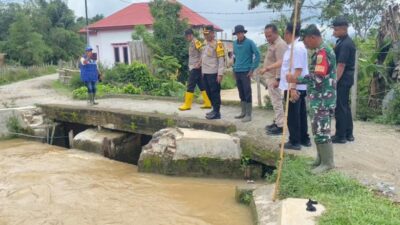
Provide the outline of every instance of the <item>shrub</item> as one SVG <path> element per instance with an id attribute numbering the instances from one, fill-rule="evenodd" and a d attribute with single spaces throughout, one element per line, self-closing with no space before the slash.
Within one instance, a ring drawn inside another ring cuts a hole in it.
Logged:
<path id="1" fill-rule="evenodd" d="M 120 88 L 107 84 L 99 84 L 97 87 L 97 91 L 96 96 L 98 97 L 102 97 L 109 94 L 122 94 L 123 92 L 124 91 Z M 88 95 L 87 94 L 87 88 L 85 87 L 81 87 L 72 91 L 73 98 L 78 99 L 87 99 Z"/>
<path id="2" fill-rule="evenodd" d="M 156 75 L 159 79 L 166 80 L 177 80 L 178 76 L 179 70 L 182 67 L 179 63 L 178 59 L 172 56 L 163 56 L 155 55 L 153 59 L 153 64 L 156 68 Z"/>
<path id="3" fill-rule="evenodd" d="M 81 78 L 79 73 L 75 74 L 73 74 L 70 81 L 70 88 L 74 89 L 84 86 L 84 82 L 82 82 Z"/>
<path id="4" fill-rule="evenodd" d="M 389 102 L 388 107 L 384 112 L 384 116 L 383 114 L 382 118 L 379 118 L 379 122 L 382 122 L 395 125 L 400 125 L 400 84 L 396 84 L 393 89 L 394 91 L 393 95 L 393 99 Z"/>
<path id="5" fill-rule="evenodd" d="M 127 85 L 122 88 L 122 92 L 125 94 L 140 94 L 142 93 L 142 89 L 140 88 L 138 88 L 131 84 L 129 84 Z"/>
<path id="6" fill-rule="evenodd" d="M 232 89 L 236 87 L 236 82 L 234 77 L 233 72 L 229 71 L 227 72 L 226 72 L 222 81 L 221 85 L 221 89 L 225 90 L 226 89 Z"/>
<path id="7" fill-rule="evenodd" d="M 183 97 L 184 94 L 186 90 L 186 86 L 179 82 L 173 81 L 170 81 L 162 83 L 158 89 L 154 89 L 151 93 L 151 95 L 158 96 L 168 96 L 179 97 Z"/>
<path id="8" fill-rule="evenodd" d="M 145 91 L 149 91 L 157 87 L 157 82 L 155 78 L 151 74 L 146 64 L 135 61 L 131 65 L 121 64 L 116 65 L 113 69 L 106 71 L 104 82 L 110 84 L 117 84 L 115 83 L 123 84 L 132 83 L 134 86 L 142 88 Z"/>

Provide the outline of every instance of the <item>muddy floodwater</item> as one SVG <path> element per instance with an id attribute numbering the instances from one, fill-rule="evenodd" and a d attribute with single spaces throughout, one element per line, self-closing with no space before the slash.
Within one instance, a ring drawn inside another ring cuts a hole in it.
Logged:
<path id="1" fill-rule="evenodd" d="M 234 198 L 235 186 L 243 181 L 182 178 L 175 178 L 146 174 L 138 174 L 136 166 L 109 160 L 97 155 L 75 150 L 69 150 L 34 142 L 22 140 L 0 141 L 0 225 L 62 225 L 156 225 L 204 225 L 208 224 L 225 225 L 244 225 L 251 224 L 250 210 L 246 207 L 236 203 Z"/>

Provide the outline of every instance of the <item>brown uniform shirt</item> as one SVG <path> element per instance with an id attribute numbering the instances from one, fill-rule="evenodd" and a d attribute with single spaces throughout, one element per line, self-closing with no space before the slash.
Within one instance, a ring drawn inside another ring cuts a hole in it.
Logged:
<path id="1" fill-rule="evenodd" d="M 266 67 L 272 64 L 273 64 L 279 60 L 282 60 L 285 53 L 288 48 L 288 46 L 284 40 L 280 37 L 278 37 L 269 47 L 266 55 L 265 58 L 263 66 Z M 280 78 L 280 68 L 278 68 L 265 73 L 264 75 L 267 79 L 271 79 Z"/>
<path id="2" fill-rule="evenodd" d="M 207 42 L 204 47 L 202 54 L 202 73 L 205 74 L 217 74 L 222 76 L 224 74 L 225 64 L 224 55 L 222 55 L 218 56 L 217 51 L 217 41 L 215 40 L 211 42 Z"/>
<path id="3" fill-rule="evenodd" d="M 189 70 L 191 70 L 201 66 L 202 45 L 202 43 L 196 39 L 193 39 L 189 47 L 189 63 L 188 61 Z"/>

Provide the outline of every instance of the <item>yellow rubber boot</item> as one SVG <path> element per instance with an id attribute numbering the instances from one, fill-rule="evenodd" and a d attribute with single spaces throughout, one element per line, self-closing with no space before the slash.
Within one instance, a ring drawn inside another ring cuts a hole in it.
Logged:
<path id="1" fill-rule="evenodd" d="M 186 92 L 185 95 L 185 100 L 183 105 L 179 107 L 179 110 L 183 111 L 188 110 L 192 109 L 191 108 L 192 103 L 194 94 L 189 92 Z"/>
<path id="2" fill-rule="evenodd" d="M 211 107 L 211 103 L 210 99 L 209 99 L 207 94 L 206 91 L 203 91 L 201 92 L 203 100 L 203 105 L 199 108 L 206 109 L 210 109 Z"/>

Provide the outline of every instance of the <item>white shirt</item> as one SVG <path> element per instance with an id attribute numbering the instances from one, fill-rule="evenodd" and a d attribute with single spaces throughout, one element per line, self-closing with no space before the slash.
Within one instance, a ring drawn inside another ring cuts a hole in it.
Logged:
<path id="1" fill-rule="evenodd" d="M 303 77 L 308 74 L 309 74 L 308 65 L 308 55 L 307 50 L 303 42 L 299 41 L 299 37 L 298 39 L 296 39 L 294 44 L 293 59 L 293 65 L 291 69 L 291 74 L 294 74 L 296 68 L 297 69 L 302 69 L 301 77 L 302 76 Z M 286 76 L 289 72 L 290 59 L 291 49 L 291 44 L 289 44 L 289 48 L 286 51 L 284 55 L 282 64 L 281 69 L 281 76 L 280 80 L 279 87 L 282 90 L 287 90 L 288 88 L 288 84 L 286 78 Z M 297 90 L 307 90 L 307 85 L 303 84 L 298 84 L 297 86 Z"/>

